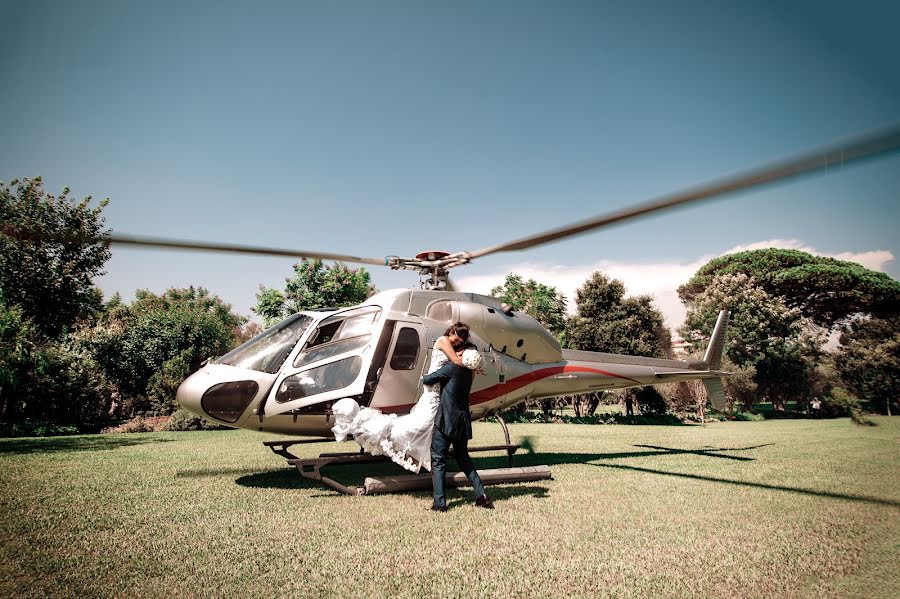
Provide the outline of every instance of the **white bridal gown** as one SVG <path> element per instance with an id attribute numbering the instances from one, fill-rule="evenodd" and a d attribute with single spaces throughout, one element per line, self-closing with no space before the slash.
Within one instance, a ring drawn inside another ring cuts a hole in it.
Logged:
<path id="1" fill-rule="evenodd" d="M 374 408 L 362 408 L 351 398 L 344 398 L 335 403 L 332 408 L 336 423 L 332 429 L 338 442 L 351 436 L 367 452 L 373 455 L 387 455 L 395 462 L 406 469 L 418 473 L 422 467 L 430 471 L 431 465 L 430 452 L 433 426 L 440 400 L 440 384 L 424 386 L 422 394 L 409 413 L 401 416 L 385 414 Z M 432 351 L 431 362 L 428 369 L 429 375 L 450 361 L 444 352 L 435 346 Z M 465 367 L 477 369 L 481 362 L 480 354 L 475 350 L 467 350 L 462 354 Z"/>

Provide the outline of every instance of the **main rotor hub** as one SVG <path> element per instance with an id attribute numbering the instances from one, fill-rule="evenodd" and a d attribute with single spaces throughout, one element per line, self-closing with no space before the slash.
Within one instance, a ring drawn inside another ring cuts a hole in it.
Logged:
<path id="1" fill-rule="evenodd" d="M 439 250 L 429 250 L 419 253 L 412 259 L 390 256 L 386 257 L 385 264 L 395 270 L 413 270 L 419 273 L 422 288 L 428 290 L 443 290 L 451 287 L 448 282 L 448 269 L 468 263 L 469 259 L 466 253 L 460 253 L 452 254 L 448 252 Z"/>

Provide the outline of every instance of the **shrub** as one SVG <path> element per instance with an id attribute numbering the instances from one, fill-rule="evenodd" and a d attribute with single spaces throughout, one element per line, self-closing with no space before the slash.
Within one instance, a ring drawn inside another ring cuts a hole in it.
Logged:
<path id="1" fill-rule="evenodd" d="M 509 411 L 502 414 L 504 420 L 508 423 L 554 423 L 599 425 L 604 424 L 668 425 L 679 425 L 684 423 L 678 417 L 672 414 L 627 416 L 619 413 L 607 413 L 593 414 L 589 416 L 572 416 L 564 414 L 554 415 L 546 415 L 540 412 L 527 411 L 525 412 Z M 491 423 L 496 421 L 495 417 L 489 417 L 484 420 Z"/>
<path id="2" fill-rule="evenodd" d="M 663 397 L 656 388 L 649 386 L 626 390 L 626 393 L 634 392 L 634 397 L 641 415 L 658 417 L 666 414 L 668 407 Z"/>
<path id="3" fill-rule="evenodd" d="M 737 421 L 743 421 L 756 422 L 763 421 L 767 418 L 761 414 L 757 414 L 750 412 L 738 412 L 733 415 L 733 419 Z"/>
<path id="4" fill-rule="evenodd" d="M 185 410 L 179 408 L 169 419 L 164 430 L 169 431 L 186 431 L 209 430 L 232 430 L 231 428 L 213 423 L 196 416 Z"/>
<path id="5" fill-rule="evenodd" d="M 828 414 L 834 416 L 848 416 L 857 424 L 868 426 L 875 426 L 874 422 L 868 418 L 862 407 L 860 400 L 855 396 L 842 387 L 834 387 L 831 391 L 831 395 L 824 400 L 823 410 Z"/>
<path id="6" fill-rule="evenodd" d="M 170 417 L 146 417 L 138 416 L 120 425 L 106 428 L 100 432 L 104 434 L 131 433 L 159 432 L 165 430 Z"/>
<path id="7" fill-rule="evenodd" d="M 47 422 L 21 421 L 23 422 L 4 423 L 0 423 L 0 437 L 8 438 L 11 437 L 42 437 L 71 435 L 78 434 L 79 430 L 74 426 L 64 426 Z"/>

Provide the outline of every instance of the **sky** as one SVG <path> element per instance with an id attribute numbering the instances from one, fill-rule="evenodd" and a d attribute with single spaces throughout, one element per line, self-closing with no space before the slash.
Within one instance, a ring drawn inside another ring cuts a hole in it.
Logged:
<path id="1" fill-rule="evenodd" d="M 629 206 L 900 122 L 899 3 L 886 1 L 833 2 L 785 1 L 488 2 L 368 1 L 303 2 L 65 2 L 0 0 L 0 72 L 5 76 L 0 101 L 0 181 L 41 175 L 48 191 L 111 199 L 103 214 L 114 232 L 340 253 L 378 258 L 435 249 L 454 251 L 478 249 Z M 457 288 L 486 293 L 511 271 L 556 287 L 569 296 L 596 269 L 624 281 L 629 294 L 651 293 L 672 327 L 680 326 L 685 313 L 674 291 L 710 258 L 743 248 L 789 247 L 855 261 L 900 279 L 900 154 L 896 154 L 628 222 L 530 250 L 490 255 L 452 273 Z M 129 301 L 137 290 L 203 285 L 249 317 L 260 285 L 283 287 L 294 260 L 115 247 L 98 286 Z M 368 267 L 378 289 L 419 286 L 415 273 Z"/>

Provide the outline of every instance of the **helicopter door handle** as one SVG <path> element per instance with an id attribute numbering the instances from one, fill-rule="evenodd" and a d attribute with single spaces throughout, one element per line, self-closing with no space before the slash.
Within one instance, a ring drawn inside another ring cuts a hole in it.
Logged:
<path id="1" fill-rule="evenodd" d="M 562 375 L 558 375 L 553 378 L 557 379 L 573 379 L 577 378 L 577 375 L 571 374 L 564 374 Z"/>

